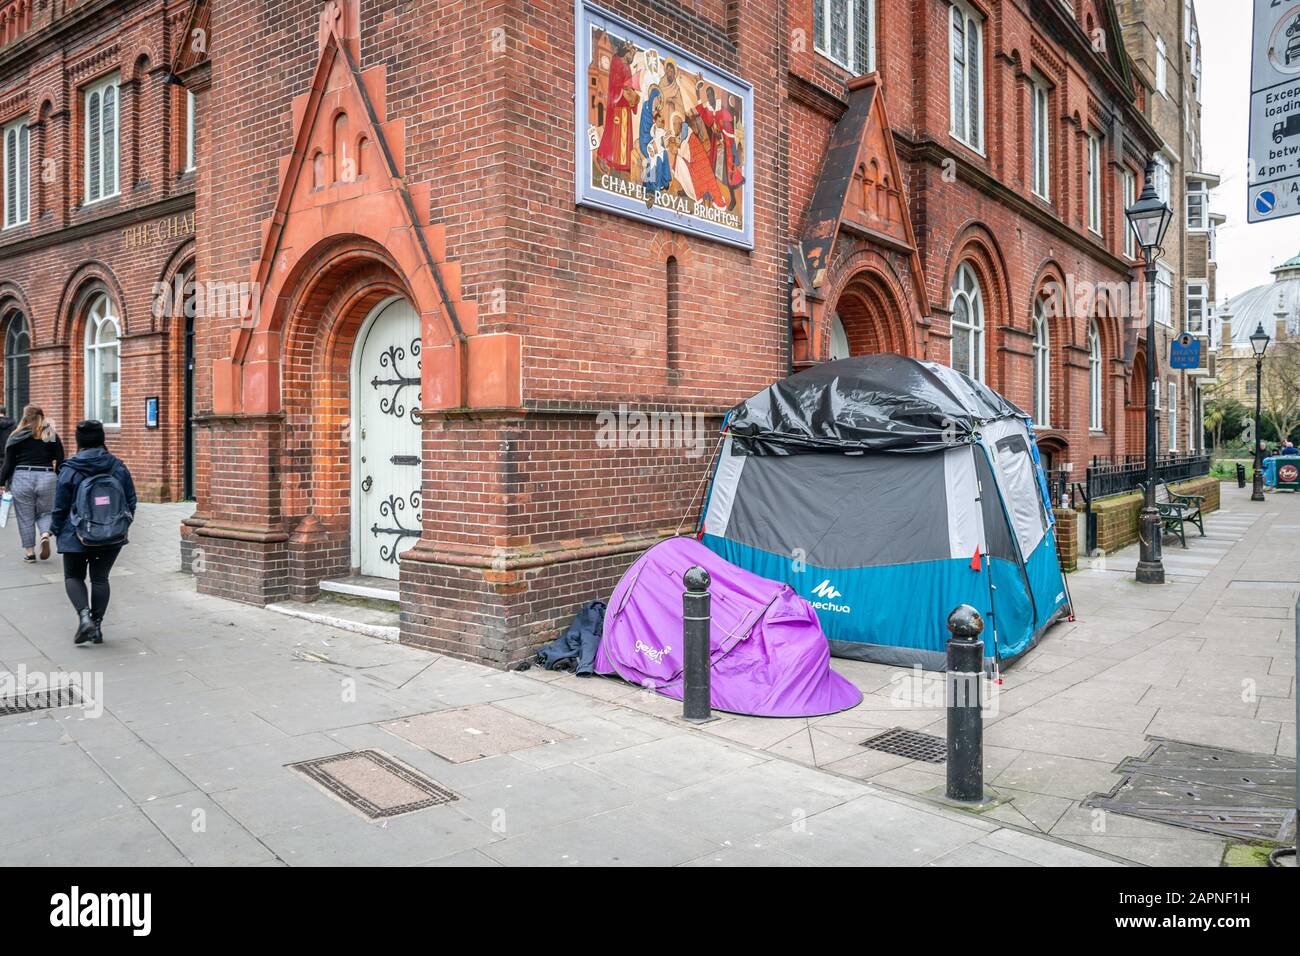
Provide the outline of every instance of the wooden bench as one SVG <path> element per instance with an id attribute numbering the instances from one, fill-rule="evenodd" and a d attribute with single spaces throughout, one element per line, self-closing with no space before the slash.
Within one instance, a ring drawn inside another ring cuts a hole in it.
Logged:
<path id="1" fill-rule="evenodd" d="M 1187 548 L 1184 524 L 1191 523 L 1198 528 L 1201 536 L 1205 535 L 1203 523 L 1203 503 L 1206 496 L 1183 495 L 1170 491 L 1167 483 L 1160 481 L 1155 485 L 1155 501 L 1161 523 L 1163 533 L 1176 533 L 1180 539 L 1183 549 Z M 1145 496 L 1145 483 L 1140 485 Z"/>

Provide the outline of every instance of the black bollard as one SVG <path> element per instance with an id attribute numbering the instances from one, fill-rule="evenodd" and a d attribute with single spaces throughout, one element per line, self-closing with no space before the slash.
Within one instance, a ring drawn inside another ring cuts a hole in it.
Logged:
<path id="1" fill-rule="evenodd" d="M 1236 466 L 1236 472 L 1238 487 L 1241 488 L 1245 488 L 1246 484 L 1246 473 L 1244 464 L 1239 462 Z"/>
<path id="2" fill-rule="evenodd" d="M 686 590 L 683 595 L 683 652 L 684 662 L 683 719 L 695 723 L 711 721 L 710 660 L 710 576 L 706 570 L 694 565 L 683 574 Z"/>
<path id="3" fill-rule="evenodd" d="M 983 803 L 982 686 L 984 646 L 981 636 L 984 624 L 979 612 L 969 605 L 960 605 L 950 613 L 947 624 L 952 635 L 947 644 L 947 798 L 953 802 Z"/>

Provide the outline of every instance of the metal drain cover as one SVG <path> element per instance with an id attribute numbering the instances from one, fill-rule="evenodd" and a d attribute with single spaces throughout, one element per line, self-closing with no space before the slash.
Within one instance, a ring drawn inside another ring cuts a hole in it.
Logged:
<path id="1" fill-rule="evenodd" d="M 1152 745 L 1142 756 L 1126 758 L 1117 769 L 1125 775 L 1108 794 L 1095 794 L 1083 804 L 1134 817 L 1239 839 L 1284 842 L 1295 824 L 1295 762 L 1279 756 L 1241 752 L 1154 738 Z"/>
<path id="2" fill-rule="evenodd" d="M 861 743 L 864 747 L 902 757 L 933 763 L 942 763 L 946 761 L 946 740 L 936 736 L 913 730 L 895 727 Z"/>
<path id="3" fill-rule="evenodd" d="M 29 713 L 36 711 L 82 705 L 84 700 L 75 686 L 70 684 L 39 691 L 33 691 L 22 694 L 0 698 L 0 716 L 6 716 Z"/>
<path id="4" fill-rule="evenodd" d="M 378 751 L 365 750 L 352 752 L 290 764 L 289 768 L 304 774 L 329 792 L 372 819 L 387 818 L 458 800 L 456 794 L 415 770 Z"/>
<path id="5" fill-rule="evenodd" d="M 560 730 L 528 719 L 492 705 L 488 704 L 414 716 L 381 725 L 387 731 L 452 762 L 459 763 L 554 743 L 570 736 Z"/>

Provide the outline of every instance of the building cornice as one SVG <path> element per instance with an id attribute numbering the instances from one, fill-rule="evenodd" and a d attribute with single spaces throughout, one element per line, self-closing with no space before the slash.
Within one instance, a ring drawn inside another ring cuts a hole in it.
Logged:
<path id="1" fill-rule="evenodd" d="M 179 212 L 192 211 L 195 207 L 195 193 L 190 190 L 157 201 L 134 207 L 109 215 L 0 245 L 0 258 L 6 258 L 42 249 L 140 223 Z"/>

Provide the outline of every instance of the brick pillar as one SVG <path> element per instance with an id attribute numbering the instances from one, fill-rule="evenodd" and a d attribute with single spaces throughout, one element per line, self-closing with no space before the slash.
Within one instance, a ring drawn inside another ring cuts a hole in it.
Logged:
<path id="1" fill-rule="evenodd" d="M 285 600 L 289 595 L 287 544 L 289 536 L 282 524 L 279 465 L 282 441 L 283 415 L 256 415 L 209 416 L 196 420 L 205 433 L 209 467 L 204 524 L 192 528 L 182 547 L 191 549 L 188 558 L 200 592 L 248 603 L 265 604 Z"/>
<path id="2" fill-rule="evenodd" d="M 1062 570 L 1069 572 L 1077 569 L 1078 541 L 1078 525 L 1077 514 L 1072 510 L 1055 507 L 1054 512 L 1056 520 L 1056 540 L 1058 556 Z"/>

